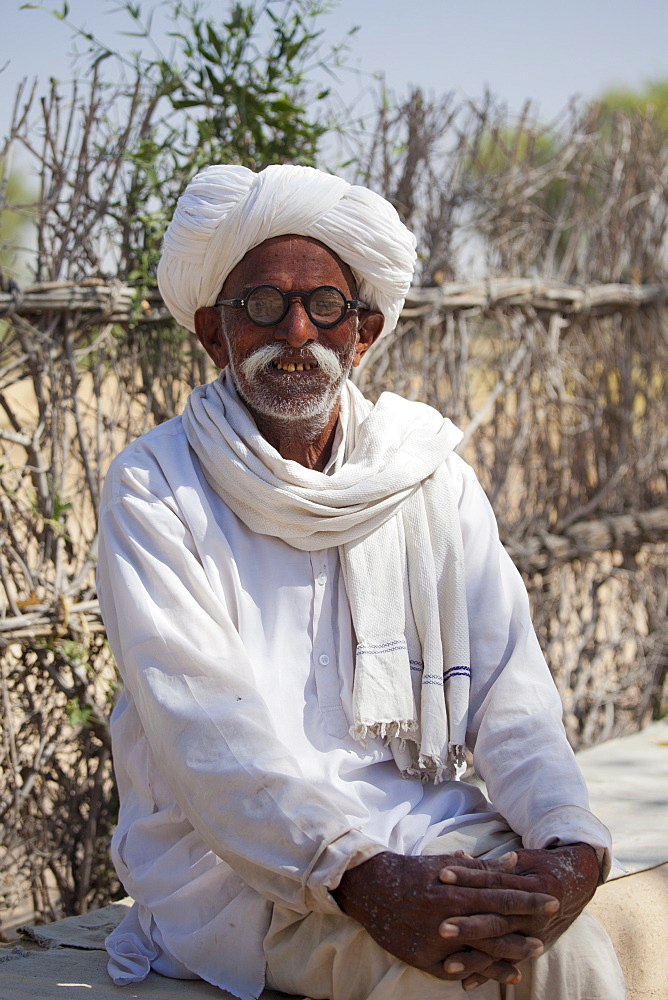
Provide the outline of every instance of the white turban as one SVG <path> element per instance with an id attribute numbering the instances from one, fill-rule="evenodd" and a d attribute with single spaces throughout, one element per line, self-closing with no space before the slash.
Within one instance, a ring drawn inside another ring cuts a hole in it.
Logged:
<path id="1" fill-rule="evenodd" d="M 257 173 L 241 166 L 213 165 L 199 171 L 180 197 L 173 218 L 165 234 L 162 255 L 157 271 L 159 290 L 172 315 L 187 329 L 194 330 L 194 313 L 200 307 L 213 305 L 227 276 L 248 251 L 271 237 L 293 234 L 310 237 L 323 243 L 351 268 L 357 282 L 359 298 L 385 316 L 384 333 L 395 327 L 411 282 L 416 259 L 415 239 L 390 203 L 372 191 L 316 169 L 297 165 L 272 165 Z"/>

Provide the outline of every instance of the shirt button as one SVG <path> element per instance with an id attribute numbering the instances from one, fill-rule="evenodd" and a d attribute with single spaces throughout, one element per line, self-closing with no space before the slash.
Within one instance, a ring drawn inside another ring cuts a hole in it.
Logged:
<path id="1" fill-rule="evenodd" d="M 320 573 L 317 577 L 316 579 L 318 584 L 322 586 L 326 583 L 327 579 L 327 577 L 325 573 Z"/>
<path id="2" fill-rule="evenodd" d="M 319 656 L 318 660 L 319 664 L 323 666 L 327 666 L 329 664 L 330 660 L 329 656 L 324 653 Z"/>

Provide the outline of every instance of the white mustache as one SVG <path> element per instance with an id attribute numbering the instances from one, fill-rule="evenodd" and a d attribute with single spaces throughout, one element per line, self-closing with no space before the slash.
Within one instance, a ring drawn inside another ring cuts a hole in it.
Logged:
<path id="1" fill-rule="evenodd" d="M 239 369 L 248 382 L 252 383 L 263 370 L 274 362 L 281 360 L 284 349 L 280 344 L 270 344 L 259 348 L 241 362 Z M 315 361 L 320 369 L 332 380 L 339 379 L 343 373 L 343 369 L 338 357 L 334 351 L 316 342 L 309 346 L 307 356 L 300 360 L 307 362 L 311 359 Z M 290 361 L 294 362 L 295 358 L 291 357 Z"/>

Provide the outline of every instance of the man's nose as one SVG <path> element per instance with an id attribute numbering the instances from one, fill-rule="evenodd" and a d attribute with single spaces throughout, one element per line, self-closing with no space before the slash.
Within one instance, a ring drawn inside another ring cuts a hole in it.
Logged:
<path id="1" fill-rule="evenodd" d="M 309 318 L 302 300 L 298 298 L 290 299 L 289 306 L 285 316 L 274 328 L 276 339 L 283 340 L 292 347 L 301 348 L 307 343 L 316 340 L 318 336 L 318 329 Z"/>

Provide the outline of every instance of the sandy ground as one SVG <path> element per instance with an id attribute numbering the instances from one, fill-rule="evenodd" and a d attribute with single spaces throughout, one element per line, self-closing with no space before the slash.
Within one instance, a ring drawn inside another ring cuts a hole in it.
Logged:
<path id="1" fill-rule="evenodd" d="M 611 740 L 580 752 L 577 756 L 588 786 L 592 811 L 609 827 L 613 837 L 613 854 L 624 870 L 635 872 L 668 861 L 668 717 L 632 735 Z M 610 875 L 614 879 L 625 873 L 616 867 Z M 665 963 L 668 970 L 668 944 Z M 668 992 L 662 1000 L 668 1000 Z"/>

